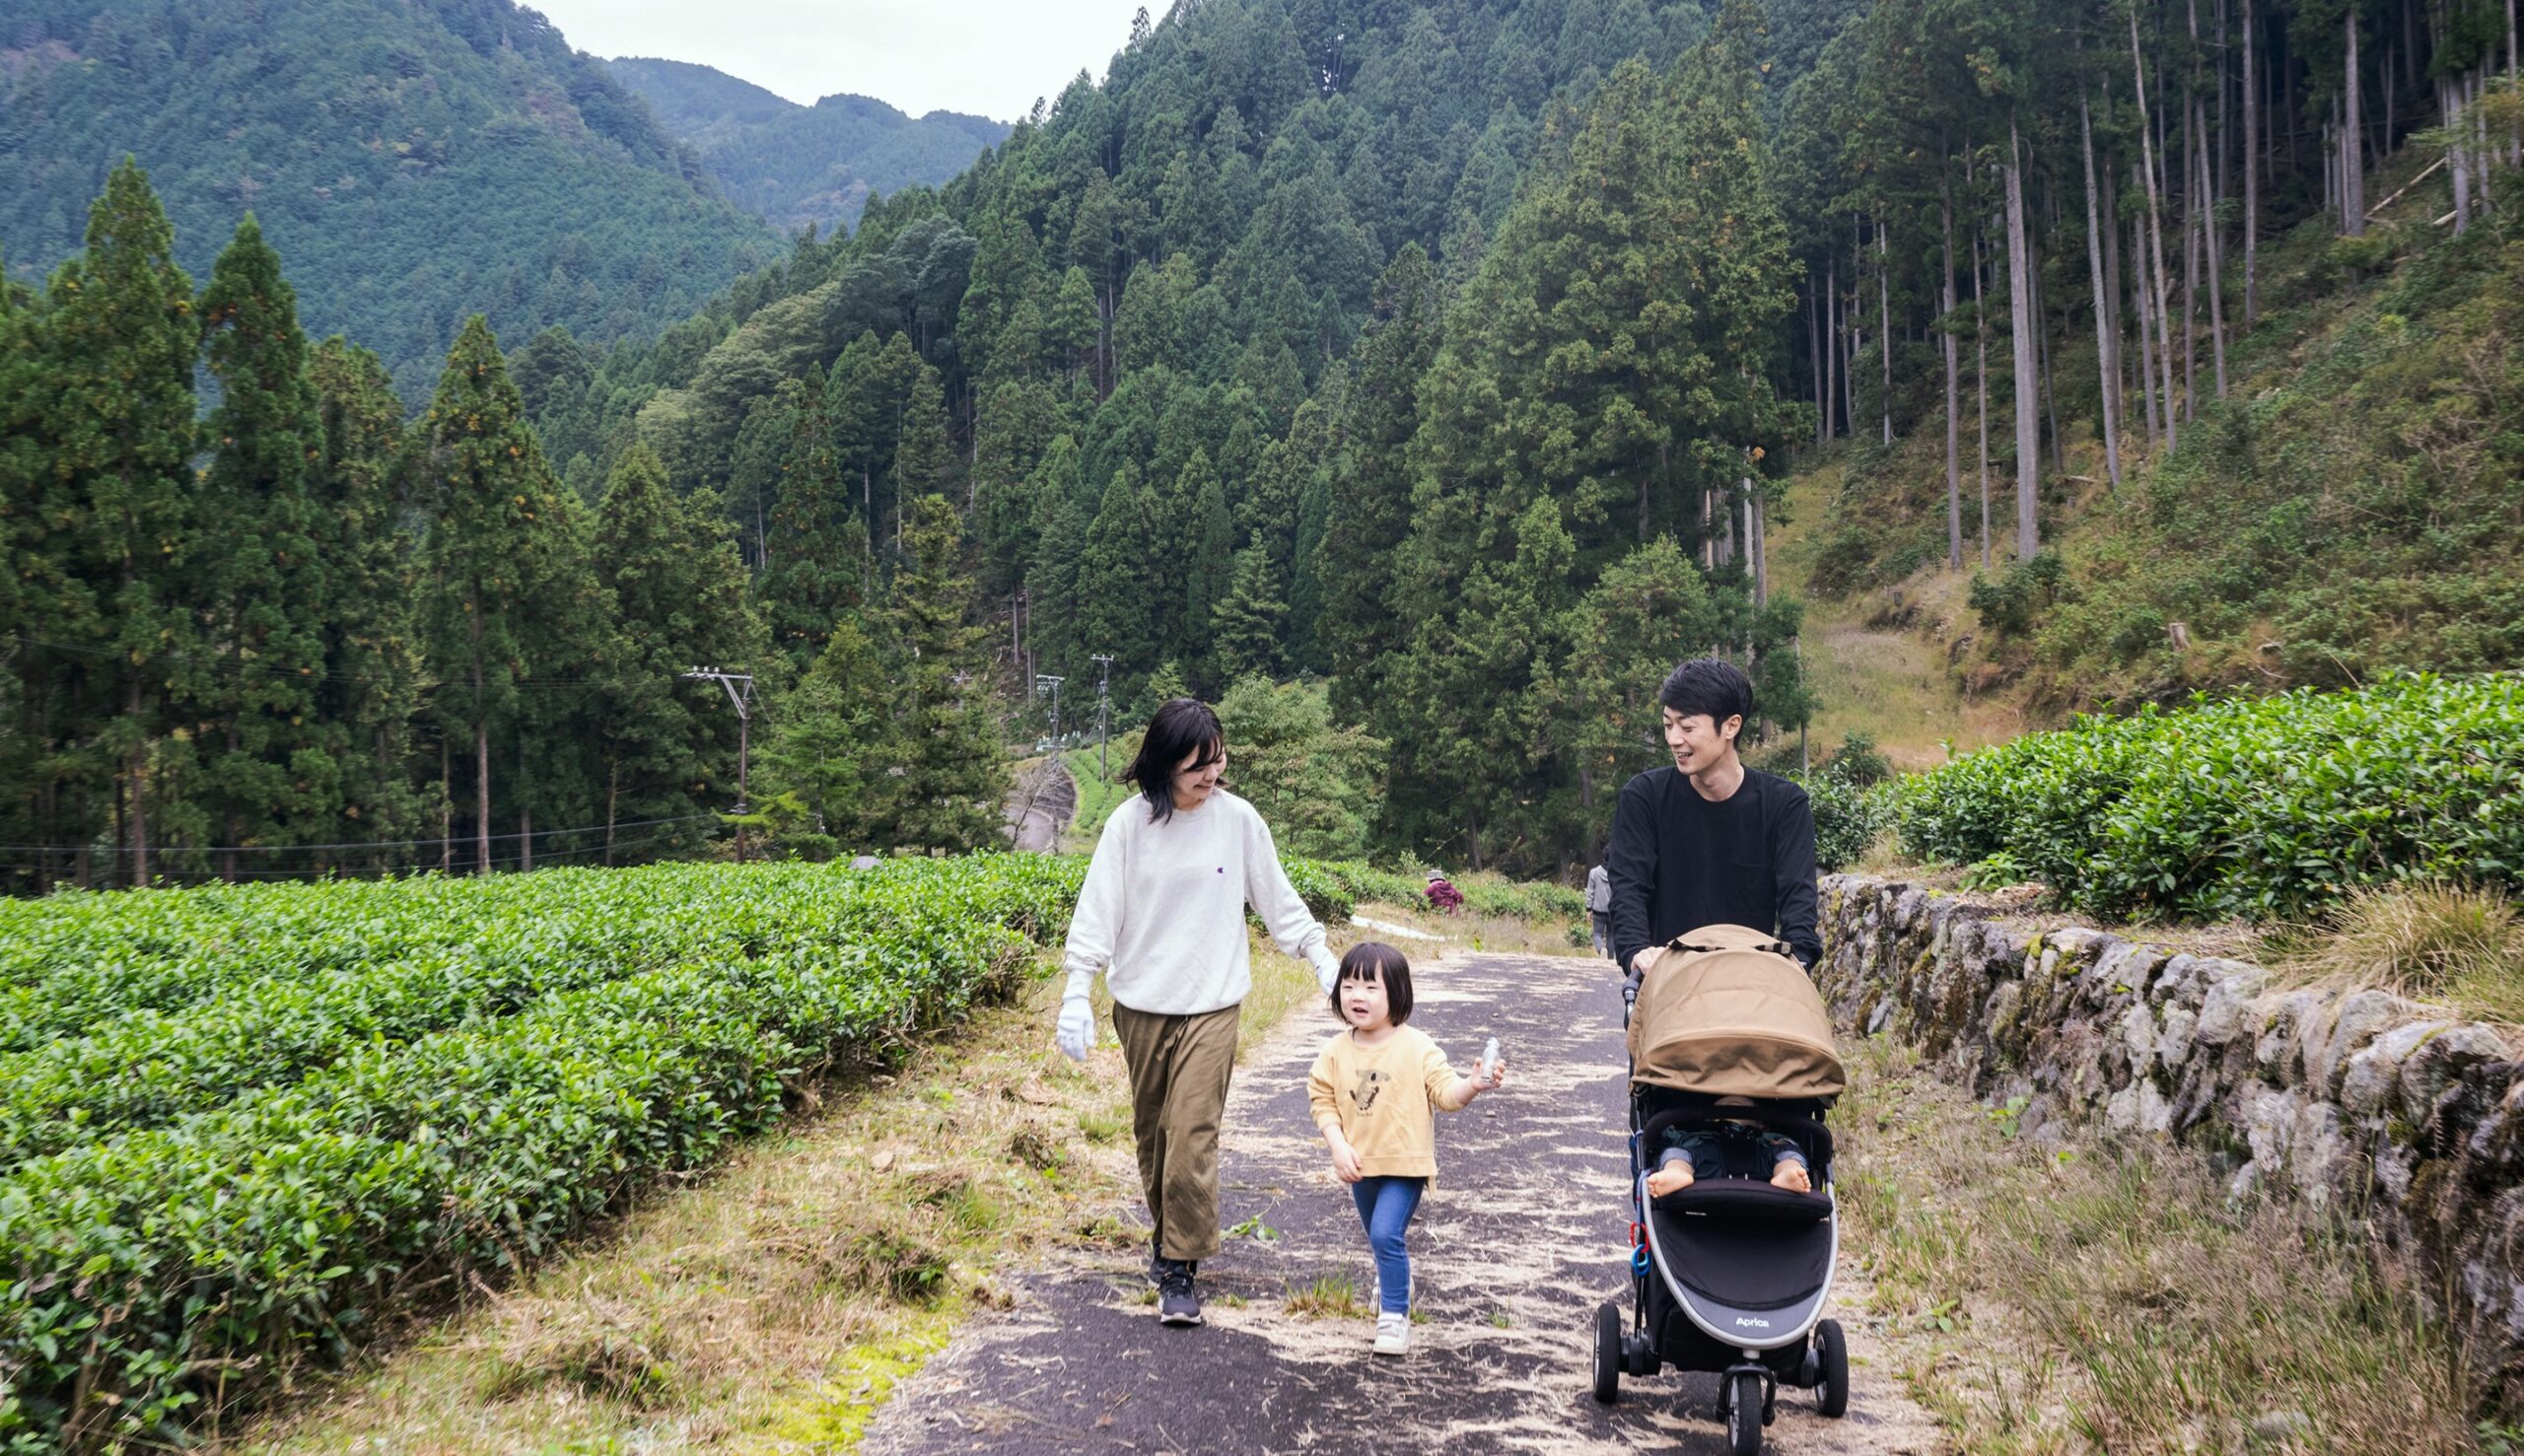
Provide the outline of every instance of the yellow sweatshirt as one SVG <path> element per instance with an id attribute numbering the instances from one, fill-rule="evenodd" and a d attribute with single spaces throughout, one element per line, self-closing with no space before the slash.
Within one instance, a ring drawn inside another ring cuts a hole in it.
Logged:
<path id="1" fill-rule="evenodd" d="M 1405 1025 L 1376 1047 L 1364 1046 L 1346 1029 L 1329 1040 L 1315 1060 L 1308 1078 L 1310 1112 L 1319 1129 L 1327 1119 L 1336 1120 L 1346 1140 L 1358 1151 L 1365 1176 L 1414 1176 L 1434 1179 L 1436 1173 L 1433 1108 L 1459 1109 L 1445 1098 L 1457 1075 L 1443 1051 L 1425 1033 Z"/>

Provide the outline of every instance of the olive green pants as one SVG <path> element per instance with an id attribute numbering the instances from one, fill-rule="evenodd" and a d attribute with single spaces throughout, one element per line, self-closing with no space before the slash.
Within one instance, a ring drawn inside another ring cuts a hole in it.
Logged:
<path id="1" fill-rule="evenodd" d="M 1115 1004 L 1112 1014 L 1130 1076 L 1137 1156 L 1146 1200 L 1161 1257 L 1189 1262 L 1212 1258 L 1220 1252 L 1218 1157 L 1219 1135 L 1236 1049 L 1240 1005 L 1188 1016 L 1144 1012 Z"/>

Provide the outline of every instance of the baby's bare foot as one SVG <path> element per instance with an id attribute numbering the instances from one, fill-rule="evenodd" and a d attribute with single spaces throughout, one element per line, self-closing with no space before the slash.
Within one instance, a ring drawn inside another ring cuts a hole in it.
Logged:
<path id="1" fill-rule="evenodd" d="M 1783 1160 L 1777 1166 L 1771 1182 L 1775 1186 L 1800 1193 L 1811 1192 L 1811 1185 L 1807 1170 L 1802 1164 L 1792 1161 Z"/>
<path id="2" fill-rule="evenodd" d="M 1690 1185 L 1694 1180 L 1693 1170 L 1688 1164 L 1677 1163 L 1660 1168 L 1649 1174 L 1647 1185 L 1650 1197 L 1662 1197 Z"/>

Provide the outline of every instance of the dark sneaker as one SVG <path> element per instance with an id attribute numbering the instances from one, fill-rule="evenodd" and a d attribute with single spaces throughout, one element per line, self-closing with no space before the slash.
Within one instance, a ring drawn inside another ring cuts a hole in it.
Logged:
<path id="1" fill-rule="evenodd" d="M 1159 1323 L 1171 1326 L 1198 1326 L 1205 1323 L 1200 1300 L 1196 1291 L 1193 1266 L 1179 1261 L 1167 1261 L 1168 1265 L 1159 1283 Z"/>

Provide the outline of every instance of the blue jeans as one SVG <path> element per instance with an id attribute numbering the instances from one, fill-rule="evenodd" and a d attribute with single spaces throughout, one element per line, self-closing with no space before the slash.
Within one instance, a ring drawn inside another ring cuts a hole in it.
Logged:
<path id="1" fill-rule="evenodd" d="M 1404 1235 L 1427 1184 L 1426 1178 L 1387 1175 L 1367 1177 L 1352 1185 L 1354 1200 L 1367 1230 L 1377 1273 L 1381 1313 L 1408 1313 L 1411 1273 Z"/>

